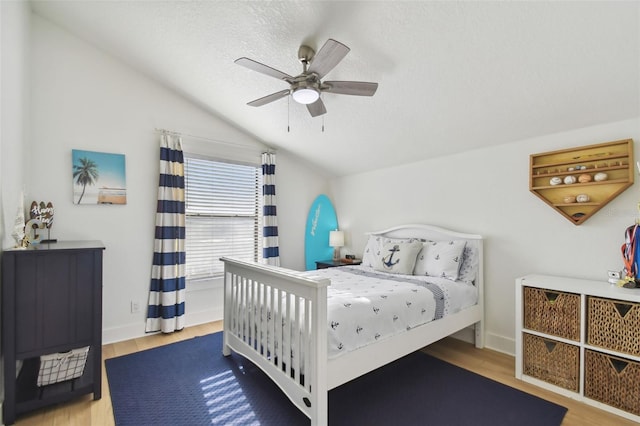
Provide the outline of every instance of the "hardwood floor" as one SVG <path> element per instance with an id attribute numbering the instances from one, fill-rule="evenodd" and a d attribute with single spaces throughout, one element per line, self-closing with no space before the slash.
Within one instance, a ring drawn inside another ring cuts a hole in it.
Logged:
<path id="1" fill-rule="evenodd" d="M 636 425 L 637 423 L 518 380 L 514 376 L 514 357 L 486 349 L 476 349 L 473 345 L 451 338 L 447 338 L 424 349 L 425 352 L 459 366 L 510 386 L 541 397 L 564 406 L 569 409 L 562 426 L 617 426 Z M 18 426 L 113 426 L 114 422 L 106 373 L 103 366 L 102 399 L 94 402 L 90 396 L 21 416 L 15 421 Z M 216 322 L 188 328 L 178 333 L 153 335 L 103 346 L 103 360 L 167 344 L 222 330 L 222 322 Z"/>

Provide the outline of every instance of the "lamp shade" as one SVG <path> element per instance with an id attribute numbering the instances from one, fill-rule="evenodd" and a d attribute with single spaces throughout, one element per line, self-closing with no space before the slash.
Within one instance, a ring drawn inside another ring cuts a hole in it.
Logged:
<path id="1" fill-rule="evenodd" d="M 344 233 L 345 232 L 336 230 L 334 231 L 330 231 L 329 240 L 329 245 L 332 247 L 340 247 L 344 246 Z"/>

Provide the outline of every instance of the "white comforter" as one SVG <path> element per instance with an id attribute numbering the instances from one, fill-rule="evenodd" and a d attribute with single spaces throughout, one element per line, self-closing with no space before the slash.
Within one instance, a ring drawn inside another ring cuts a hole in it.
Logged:
<path id="1" fill-rule="evenodd" d="M 331 284 L 328 288 L 327 314 L 328 328 L 328 354 L 329 359 L 403 332 L 415 327 L 443 317 L 475 304 L 477 300 L 477 288 L 469 283 L 434 277 L 392 274 L 376 271 L 371 268 L 359 265 L 308 271 L 301 274 L 310 277 L 330 278 Z M 252 302 L 254 315 L 261 317 L 260 344 L 266 347 L 271 340 L 270 331 L 274 329 L 273 319 L 282 320 L 282 338 L 287 348 L 290 336 L 288 330 L 293 334 L 299 333 L 298 325 L 287 324 L 287 320 L 270 311 L 270 295 L 267 291 L 266 304 L 259 306 Z M 283 361 L 287 364 L 295 352 L 292 348 L 291 353 L 282 353 Z M 304 306 L 300 305 L 300 318 L 304 317 Z M 253 326 L 254 336 L 259 335 L 255 322 Z M 283 293 L 282 309 L 287 296 Z M 299 361 L 301 366 L 304 364 L 304 355 Z M 280 344 L 275 340 L 276 351 Z M 242 313 L 239 317 L 244 317 L 247 313 Z"/>
<path id="2" fill-rule="evenodd" d="M 472 284 L 425 276 L 397 275 L 379 272 L 364 266 L 347 266 L 305 272 L 306 276 L 318 276 L 331 279 L 331 284 L 328 289 L 328 357 L 332 358 L 410 329 L 417 326 L 456 312 L 477 302 L 477 290 Z"/>

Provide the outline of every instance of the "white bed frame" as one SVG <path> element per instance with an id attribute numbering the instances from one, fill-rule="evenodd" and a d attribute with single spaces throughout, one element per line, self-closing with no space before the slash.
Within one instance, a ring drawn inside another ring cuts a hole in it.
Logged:
<path id="1" fill-rule="evenodd" d="M 435 241 L 461 239 L 478 248 L 479 266 L 474 284 L 478 287 L 478 304 L 461 311 L 332 359 L 327 358 L 327 288 L 331 280 L 305 277 L 296 271 L 228 258 L 221 258 L 225 265 L 223 355 L 228 356 L 233 351 L 247 358 L 260 368 L 275 382 L 297 407 L 309 417 L 313 426 L 328 425 L 328 391 L 338 386 L 465 328 L 473 325 L 475 329 L 475 347 L 484 347 L 484 325 L 483 240 L 481 236 L 456 232 L 429 225 L 404 225 L 370 234 L 396 238 L 414 237 Z M 245 305 L 265 308 L 276 316 L 270 323 L 266 340 L 262 315 L 256 315 L 260 310 L 244 309 Z M 282 353 L 291 353 L 291 363 L 283 362 Z M 281 325 L 286 316 L 287 328 L 275 327 L 276 322 Z M 282 342 L 283 332 L 293 337 Z M 282 302 L 284 294 L 292 295 Z M 291 332 L 297 328 L 302 332 Z M 275 347 L 276 340 L 280 343 Z"/>

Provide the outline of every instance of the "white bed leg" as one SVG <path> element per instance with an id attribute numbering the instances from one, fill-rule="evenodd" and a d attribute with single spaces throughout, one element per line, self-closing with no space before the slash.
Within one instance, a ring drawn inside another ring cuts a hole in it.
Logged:
<path id="1" fill-rule="evenodd" d="M 224 294 L 223 317 L 223 341 L 222 350 L 223 356 L 227 357 L 231 355 L 231 349 L 228 344 L 228 333 L 227 328 L 231 324 L 232 306 L 232 285 L 231 281 L 232 279 L 231 275 L 227 271 L 227 266 L 225 263 L 224 270 Z"/>
<path id="2" fill-rule="evenodd" d="M 316 296 L 313 298 L 316 302 L 313 309 L 312 334 L 315 338 L 311 355 L 312 373 L 311 390 L 313 397 L 313 404 L 311 408 L 311 426 L 324 426 L 328 425 L 328 379 L 327 334 L 326 330 L 327 324 L 327 286 L 321 286 L 316 289 Z M 323 303 L 318 303 L 318 301 L 326 301 Z"/>
<path id="3" fill-rule="evenodd" d="M 484 321 L 480 321 L 476 323 L 475 323 L 474 327 L 475 331 L 475 347 L 480 349 L 484 348 Z"/>
<path id="4" fill-rule="evenodd" d="M 323 392 L 319 392 L 315 399 L 316 401 L 316 406 L 312 408 L 311 422 L 311 426 L 328 426 L 328 391 Z"/>
<path id="5" fill-rule="evenodd" d="M 231 355 L 231 350 L 228 346 L 224 345 L 223 348 L 223 352 L 222 350 L 223 356 L 227 357 Z"/>
<path id="6" fill-rule="evenodd" d="M 227 332 L 225 331 L 223 331 L 223 341 L 222 350 L 223 356 L 227 357 L 231 355 L 231 349 L 227 343 Z"/>

